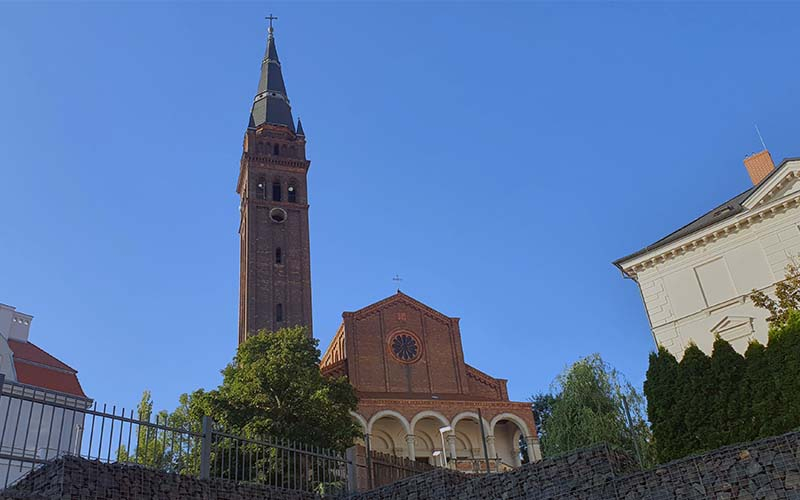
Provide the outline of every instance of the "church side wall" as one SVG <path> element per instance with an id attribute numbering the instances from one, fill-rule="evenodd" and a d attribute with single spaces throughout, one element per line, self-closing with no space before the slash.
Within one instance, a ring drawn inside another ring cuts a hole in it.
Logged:
<path id="1" fill-rule="evenodd" d="M 766 322 L 767 312 L 755 307 L 748 298 L 753 288 L 772 292 L 776 282 L 783 279 L 786 265 L 800 253 L 800 208 L 793 206 L 734 233 L 728 234 L 679 256 L 674 256 L 639 273 L 638 278 L 647 313 L 650 319 L 656 341 L 679 358 L 690 341 L 694 341 L 703 351 L 710 352 L 716 334 L 729 341 L 738 351 L 743 352 L 752 338 L 766 344 L 768 328 Z"/>

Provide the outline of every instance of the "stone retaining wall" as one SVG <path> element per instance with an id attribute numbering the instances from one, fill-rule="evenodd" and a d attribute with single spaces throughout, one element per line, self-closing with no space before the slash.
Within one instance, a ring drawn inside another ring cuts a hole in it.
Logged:
<path id="1" fill-rule="evenodd" d="M 636 472 L 632 460 L 622 454 L 601 446 L 527 465 L 509 473 L 467 478 L 439 472 L 425 474 L 356 496 L 356 500 L 395 500 L 399 499 L 432 500 L 496 499 L 509 500 L 664 500 L 684 499 L 800 500 L 800 433 L 791 433 L 755 442 L 727 447 L 706 454 L 675 461 L 647 471 Z"/>
<path id="2" fill-rule="evenodd" d="M 526 465 L 510 472 L 483 476 L 470 476 L 451 471 L 437 471 L 425 474 L 355 496 L 359 500 L 380 500 L 411 499 L 421 500 L 466 499 L 500 499 L 509 500 L 541 498 L 568 498 L 572 499 L 607 498 L 616 498 L 611 488 L 615 478 L 637 469 L 632 461 L 624 454 L 610 450 L 605 444 L 560 457 Z"/>
<path id="3" fill-rule="evenodd" d="M 670 500 L 675 498 L 688 499 L 795 499 L 800 500 L 800 433 L 791 433 L 746 444 L 727 446 L 704 455 L 678 460 L 652 470 L 623 477 L 616 481 L 617 498 L 623 500 Z"/>
<path id="4" fill-rule="evenodd" d="M 221 480 L 200 480 L 193 477 L 167 473 L 141 467 L 121 464 L 109 464 L 72 457 L 65 457 L 32 472 L 15 485 L 12 491 L 0 494 L 0 500 L 7 498 L 32 498 L 46 500 L 197 500 L 319 500 L 319 496 L 313 494 L 260 485 Z"/>
<path id="5" fill-rule="evenodd" d="M 792 433 L 755 442 L 727 447 L 700 456 L 683 459 L 646 471 L 638 471 L 630 458 L 603 445 L 524 466 L 511 472 L 478 477 L 442 469 L 419 475 L 366 493 L 351 495 L 352 500 L 662 500 L 684 499 L 800 500 L 800 433 Z M 256 485 L 217 480 L 203 481 L 190 477 L 164 473 L 139 467 L 95 462 L 67 457 L 41 468 L 28 475 L 10 492 L 0 493 L 0 499 L 25 498 L 40 500 L 167 500 L 203 499 L 210 500 L 320 500 L 317 495 Z"/>

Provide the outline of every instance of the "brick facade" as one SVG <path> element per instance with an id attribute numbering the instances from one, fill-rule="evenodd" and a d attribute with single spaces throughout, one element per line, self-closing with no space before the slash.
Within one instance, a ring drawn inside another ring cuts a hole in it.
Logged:
<path id="1" fill-rule="evenodd" d="M 246 132 L 237 191 L 241 197 L 241 219 L 239 232 L 241 241 L 240 284 L 240 312 L 239 343 L 244 340 L 245 336 L 263 328 L 273 331 L 283 327 L 306 326 L 312 334 L 310 257 L 307 184 L 307 173 L 310 163 L 305 156 L 305 137 L 296 134 L 286 127 L 266 124 Z"/>
<path id="2" fill-rule="evenodd" d="M 528 439 L 534 460 L 539 457 L 535 426 L 529 403 L 508 401 L 507 380 L 495 378 L 467 364 L 464 359 L 458 318 L 448 317 L 399 291 L 395 295 L 354 312 L 343 312 L 343 322 L 322 359 L 322 372 L 328 375 L 347 375 L 359 395 L 357 418 L 375 446 L 382 451 L 417 458 L 428 456 L 444 447 L 437 429 L 448 425 L 454 430 L 446 436 L 445 450 L 451 458 L 480 458 L 485 454 L 476 417 L 480 409 L 490 457 L 501 456 L 513 466 L 519 450 L 518 438 Z M 427 418 L 426 429 L 418 424 Z M 387 429 L 387 419 L 394 422 Z M 378 427 L 382 436 L 378 442 Z"/>

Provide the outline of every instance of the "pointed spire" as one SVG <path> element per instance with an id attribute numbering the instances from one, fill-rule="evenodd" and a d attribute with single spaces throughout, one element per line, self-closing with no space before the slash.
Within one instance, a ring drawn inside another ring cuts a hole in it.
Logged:
<path id="1" fill-rule="evenodd" d="M 301 121 L 299 117 L 298 117 L 296 133 L 299 136 L 305 136 Z"/>
<path id="2" fill-rule="evenodd" d="M 256 96 L 251 110 L 249 128 L 254 128 L 265 123 L 285 126 L 294 131 L 294 122 L 282 74 L 281 67 L 276 48 L 272 20 L 277 19 L 270 14 L 270 24 L 266 51 L 262 61 L 260 78 Z"/>

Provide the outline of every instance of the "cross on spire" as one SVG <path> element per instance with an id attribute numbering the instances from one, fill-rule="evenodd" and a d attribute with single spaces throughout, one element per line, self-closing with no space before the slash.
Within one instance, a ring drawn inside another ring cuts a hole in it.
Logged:
<path id="1" fill-rule="evenodd" d="M 269 16 L 265 17 L 265 19 L 269 20 L 269 33 L 272 34 L 273 32 L 273 21 L 278 19 L 278 17 L 274 16 L 273 15 L 271 12 Z"/>

